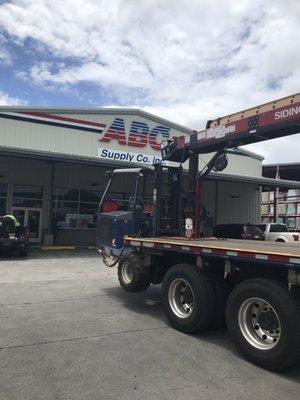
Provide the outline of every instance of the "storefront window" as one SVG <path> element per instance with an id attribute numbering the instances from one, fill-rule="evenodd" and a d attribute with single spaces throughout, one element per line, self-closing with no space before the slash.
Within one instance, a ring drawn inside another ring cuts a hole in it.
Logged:
<path id="1" fill-rule="evenodd" d="M 54 191 L 54 195 L 55 199 L 59 200 L 70 201 L 78 201 L 79 199 L 79 190 L 77 189 L 67 189 L 55 188 Z"/>
<path id="2" fill-rule="evenodd" d="M 78 221 L 78 228 L 96 228 L 97 221 L 97 217 L 98 203 L 80 203 Z"/>
<path id="3" fill-rule="evenodd" d="M 102 193 L 96 191 L 86 190 L 81 190 L 80 193 L 80 202 L 94 202 L 99 203 L 100 199 L 101 199 Z"/>
<path id="4" fill-rule="evenodd" d="M 54 190 L 53 203 L 53 222 L 52 220 L 53 229 L 95 229 L 97 224 L 97 216 L 99 204 L 102 196 L 102 192 L 90 190 L 67 189 L 55 188 Z M 113 203 L 116 205 L 116 209 L 122 210 L 128 209 L 129 205 L 129 198 L 132 194 L 128 194 L 111 192 L 106 195 L 106 205 L 107 207 Z"/>
<path id="5" fill-rule="evenodd" d="M 99 202 L 102 194 L 96 191 L 86 190 L 70 189 L 54 188 L 53 209 L 53 225 L 59 229 L 73 229 L 92 228 L 96 228 L 97 218 L 97 211 Z"/>
<path id="6" fill-rule="evenodd" d="M 4 215 L 6 214 L 7 204 L 7 189 L 8 185 L 3 183 L 1 183 L 0 186 L 0 215 Z"/>
<path id="7" fill-rule="evenodd" d="M 13 188 L 13 196 L 12 203 L 13 207 L 22 207 L 41 208 L 42 206 L 43 188 L 42 186 L 20 185 L 14 185 Z"/>

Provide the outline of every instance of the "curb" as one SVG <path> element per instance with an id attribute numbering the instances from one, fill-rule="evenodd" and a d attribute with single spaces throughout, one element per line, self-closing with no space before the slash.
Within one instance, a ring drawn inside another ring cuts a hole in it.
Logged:
<path id="1" fill-rule="evenodd" d="M 42 246 L 39 248 L 43 251 L 52 251 L 50 250 L 57 251 L 66 250 L 70 251 L 87 249 L 88 250 L 94 250 L 97 248 L 94 246 Z"/>

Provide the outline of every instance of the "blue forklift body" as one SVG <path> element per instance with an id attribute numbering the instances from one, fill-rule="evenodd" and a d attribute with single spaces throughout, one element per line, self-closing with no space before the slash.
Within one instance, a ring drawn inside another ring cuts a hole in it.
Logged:
<path id="1" fill-rule="evenodd" d="M 114 212 L 103 213 L 98 216 L 97 237 L 97 245 L 98 249 L 117 256 L 119 255 L 121 251 L 127 251 L 123 249 L 124 245 L 124 236 L 127 235 L 135 237 L 140 237 L 142 232 L 144 237 L 146 232 L 150 237 L 152 233 L 152 217 L 147 216 L 147 214 L 143 212 L 119 211 L 112 211 Z"/>

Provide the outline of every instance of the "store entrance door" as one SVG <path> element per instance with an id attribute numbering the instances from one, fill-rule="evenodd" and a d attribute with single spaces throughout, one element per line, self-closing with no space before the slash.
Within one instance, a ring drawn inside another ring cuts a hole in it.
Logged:
<path id="1" fill-rule="evenodd" d="M 12 214 L 16 217 L 20 224 L 28 227 L 30 236 L 29 237 L 29 242 L 33 243 L 37 243 L 41 242 L 41 208 L 28 208 L 14 207 L 12 210 Z"/>

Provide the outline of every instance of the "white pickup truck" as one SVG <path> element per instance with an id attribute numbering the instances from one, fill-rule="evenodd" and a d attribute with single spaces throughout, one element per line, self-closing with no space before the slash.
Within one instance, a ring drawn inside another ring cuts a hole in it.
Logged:
<path id="1" fill-rule="evenodd" d="M 266 223 L 262 224 L 258 224 L 257 226 L 264 232 L 266 241 L 272 241 L 288 243 L 299 242 L 300 238 L 300 232 L 289 232 L 288 228 L 285 224 L 279 223 Z"/>

